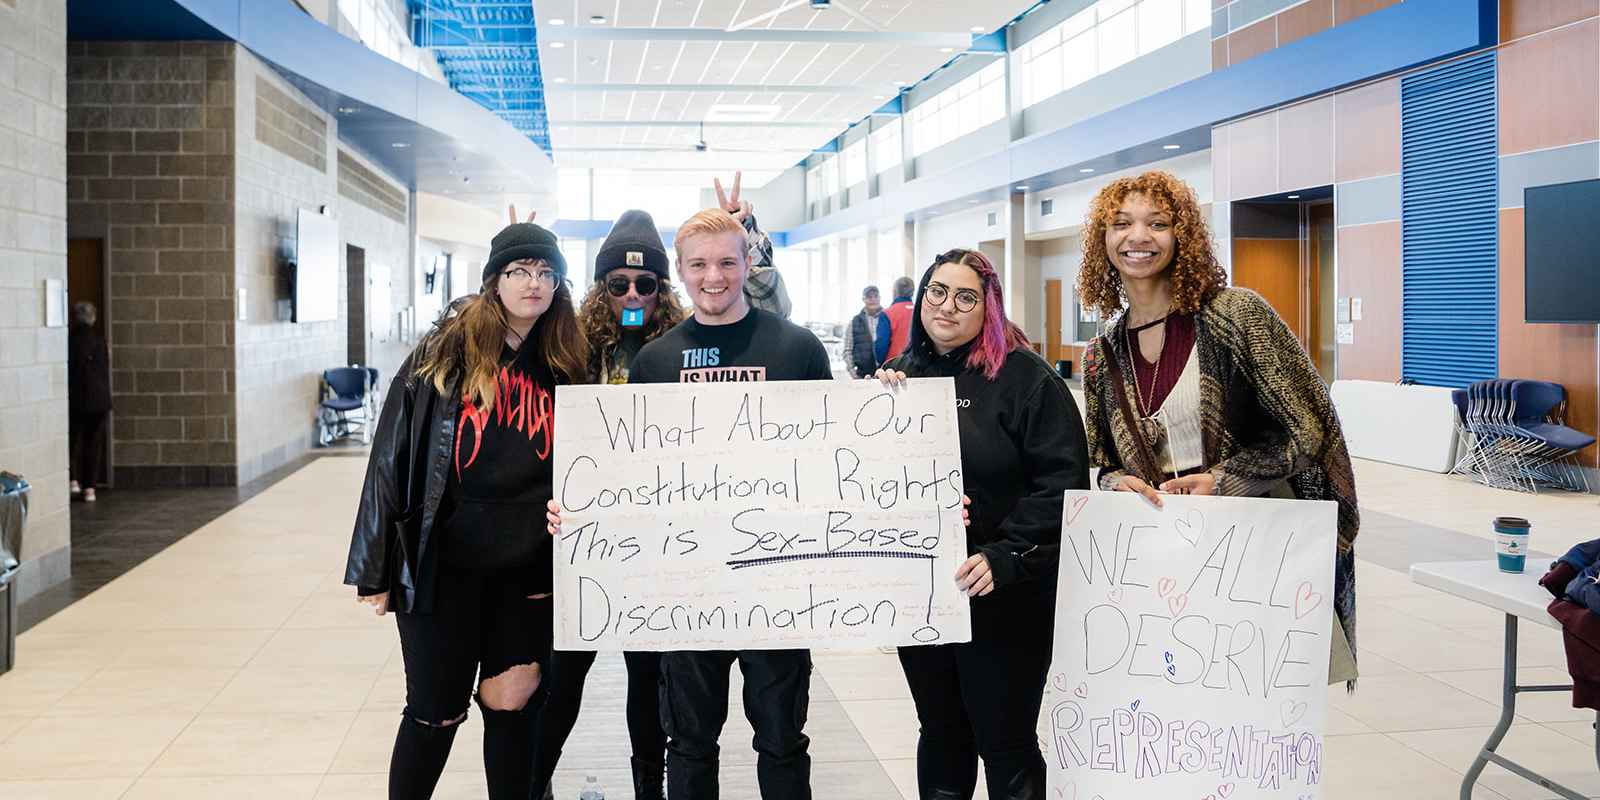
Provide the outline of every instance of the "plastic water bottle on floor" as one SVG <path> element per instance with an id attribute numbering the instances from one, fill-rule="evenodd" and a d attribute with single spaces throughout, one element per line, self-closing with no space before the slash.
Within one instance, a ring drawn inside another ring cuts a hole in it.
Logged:
<path id="1" fill-rule="evenodd" d="M 588 775 L 580 792 L 579 800 L 605 800 L 605 795 L 603 789 L 598 782 L 596 776 L 592 775 Z"/>

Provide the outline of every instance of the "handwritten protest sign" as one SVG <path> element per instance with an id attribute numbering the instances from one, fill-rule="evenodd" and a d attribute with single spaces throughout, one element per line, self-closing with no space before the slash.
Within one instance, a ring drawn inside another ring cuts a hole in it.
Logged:
<path id="1" fill-rule="evenodd" d="M 953 381 L 928 378 L 894 393 L 871 381 L 756 382 L 559 387 L 556 394 L 555 496 L 563 508 L 563 529 L 554 551 L 556 647 L 576 650 L 769 649 L 969 642 L 969 606 L 952 579 L 967 551 L 961 509 L 962 481 Z"/>
<path id="2" fill-rule="evenodd" d="M 1322 780 L 1323 739 L 1332 617 L 1336 506 L 1330 502 L 1187 496 L 1165 496 L 1165 509 L 1155 509 L 1136 494 L 1069 491 L 1065 503 L 1053 666 L 1045 701 L 1044 742 L 1053 796 L 1083 800 L 1273 798 L 1315 800 Z"/>

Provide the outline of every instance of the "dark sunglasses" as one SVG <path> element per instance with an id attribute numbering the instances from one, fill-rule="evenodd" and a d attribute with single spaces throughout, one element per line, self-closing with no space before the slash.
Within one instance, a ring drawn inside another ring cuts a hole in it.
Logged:
<path id="1" fill-rule="evenodd" d="M 618 275 L 607 279 L 606 286 L 609 293 L 615 297 L 622 297 L 626 296 L 631 285 L 640 296 L 652 296 L 657 292 L 659 285 L 658 279 L 650 275 L 641 275 L 630 280 L 628 277 Z"/>

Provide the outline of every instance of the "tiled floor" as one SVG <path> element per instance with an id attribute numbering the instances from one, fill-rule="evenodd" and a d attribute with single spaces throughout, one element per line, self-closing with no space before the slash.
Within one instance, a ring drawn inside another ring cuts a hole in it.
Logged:
<path id="1" fill-rule="evenodd" d="M 325 457 L 211 520 L 92 593 L 39 622 L 21 637 L 19 669 L 0 677 L 0 799 L 379 798 L 404 686 L 392 618 L 378 619 L 356 605 L 339 581 L 362 460 Z M 1363 462 L 1357 466 L 1365 520 L 1359 548 L 1361 682 L 1354 694 L 1331 688 L 1324 798 L 1455 798 L 1461 773 L 1497 716 L 1500 619 L 1491 612 L 1410 583 L 1403 570 L 1415 560 L 1473 557 L 1490 553 L 1489 518 L 1514 513 L 1535 521 L 1535 547 L 1550 553 L 1595 534 L 1600 502 L 1589 496 L 1507 494 L 1455 479 Z M 894 657 L 875 653 L 818 652 L 810 721 L 818 798 L 914 797 L 915 717 Z M 559 798 L 575 796 L 584 772 L 597 773 L 611 798 L 627 798 L 621 659 L 603 655 L 591 675 L 583 713 L 558 775 Z M 1571 710 L 1563 696 L 1525 697 L 1504 751 L 1561 781 L 1600 797 L 1589 713 Z M 463 729 L 437 797 L 482 798 L 478 728 L 475 719 Z M 754 766 L 736 692 L 725 744 L 725 798 L 754 798 Z M 1565 676 L 1560 640 L 1551 630 L 1524 625 L 1525 681 L 1558 682 Z M 1550 794 L 1490 767 L 1476 798 L 1543 798 Z M 178 501 L 145 512 L 155 519 L 205 505 Z"/>

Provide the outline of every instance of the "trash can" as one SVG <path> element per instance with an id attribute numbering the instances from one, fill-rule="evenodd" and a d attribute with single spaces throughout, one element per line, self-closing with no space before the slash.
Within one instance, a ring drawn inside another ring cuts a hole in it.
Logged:
<path id="1" fill-rule="evenodd" d="M 15 641 L 17 629 L 16 589 L 13 582 L 19 569 L 23 534 L 27 518 L 29 486 L 26 480 L 12 473 L 0 471 L 0 675 L 7 672 L 15 665 Z"/>

